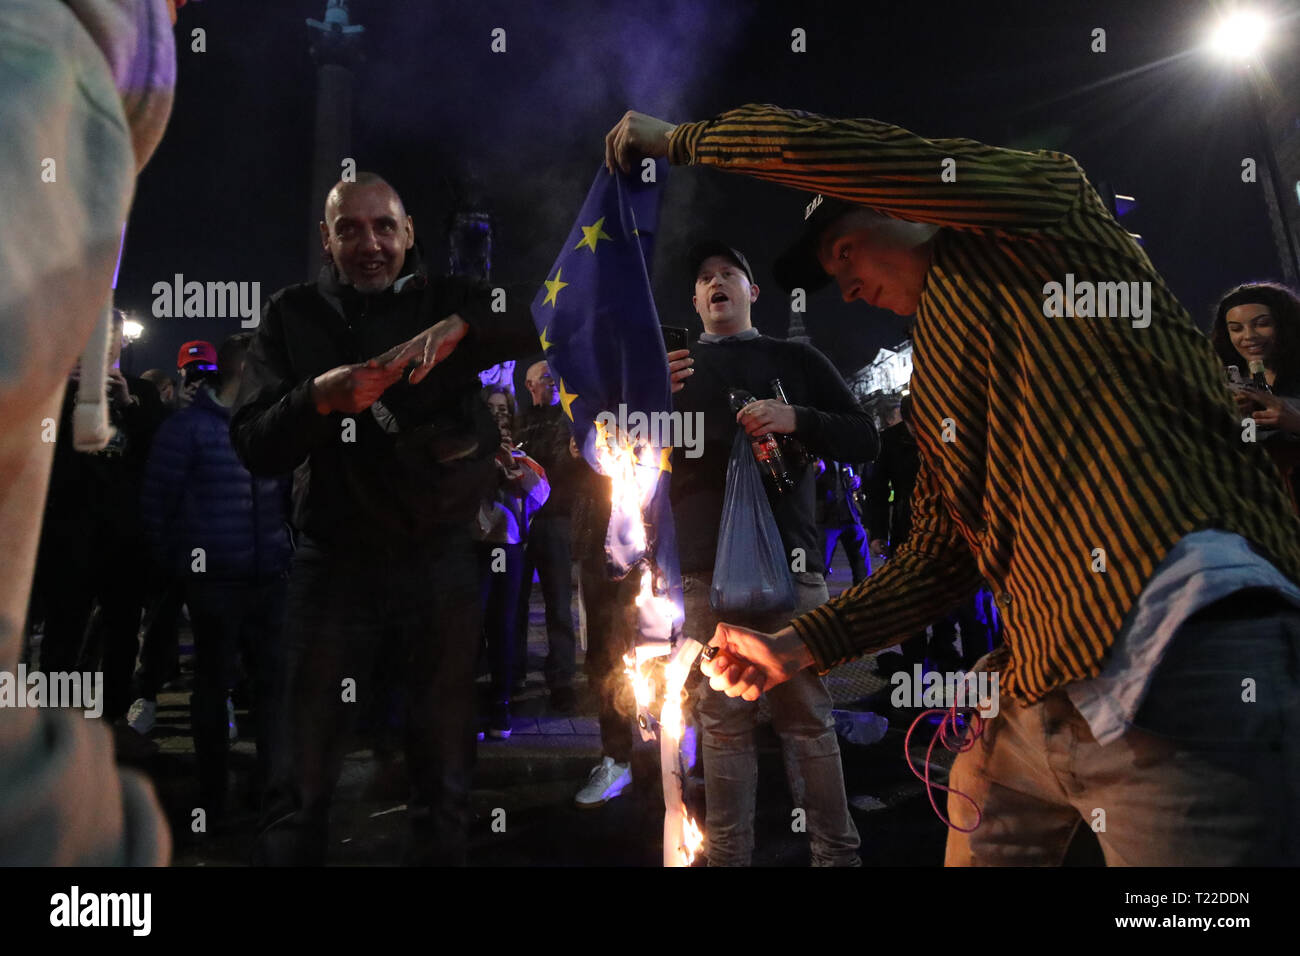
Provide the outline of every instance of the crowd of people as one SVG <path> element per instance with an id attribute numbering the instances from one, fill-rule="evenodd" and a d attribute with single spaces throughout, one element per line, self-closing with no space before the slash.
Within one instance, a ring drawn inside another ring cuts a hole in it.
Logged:
<path id="1" fill-rule="evenodd" d="M 902 645 L 884 672 L 918 665 L 999 673 L 1002 707 L 952 763 L 947 864 L 1058 864 L 1086 820 L 1111 865 L 1300 863 L 1300 829 L 1293 821 L 1300 762 L 1300 530 L 1294 449 L 1300 436 L 1299 309 L 1294 291 L 1266 282 L 1232 289 L 1205 337 L 1069 155 L 920 137 L 897 126 L 754 104 L 681 125 L 629 111 L 604 141 L 611 174 L 651 158 L 770 180 L 810 194 L 800 237 L 771 271 L 786 292 L 836 285 L 842 296 L 914 318 L 914 374 L 898 420 L 880 433 L 826 357 L 811 347 L 762 335 L 750 319 L 760 286 L 744 253 L 716 239 L 694 248 L 689 266 L 700 339 L 666 355 L 676 411 L 703 416 L 703 454 L 674 463 L 672 487 L 688 636 L 712 645 L 690 708 L 702 742 L 708 862 L 744 866 L 753 858 L 759 697 L 766 697 L 816 865 L 861 862 L 824 674 L 842 662 Z M 599 707 L 603 754 L 575 801 L 596 808 L 628 786 L 633 731 L 620 659 L 632 640 L 630 584 L 611 580 L 602 547 L 609 487 L 578 455 L 546 360 L 528 368 L 524 409 L 478 373 L 538 351 L 531 319 L 493 308 L 488 288 L 424 268 L 401 196 L 377 174 L 357 173 L 325 196 L 319 277 L 271 296 L 255 334 L 182 346 L 176 374 L 119 372 L 120 313 L 108 322 L 106 370 L 71 360 L 99 323 L 135 177 L 162 137 L 176 73 L 166 4 L 146 1 L 104 18 L 87 2 L 4 8 L 9 36 L 39 37 L 52 68 L 29 80 L 42 109 L 6 112 L 5 169 L 39 169 L 44 151 L 96 156 L 95 173 L 57 189 L 15 190 L 15 236 L 42 222 L 59 241 L 6 243 L 3 319 L 21 345 L 1 371 L 0 456 L 0 664 L 16 663 L 24 602 L 36 668 L 103 672 L 105 721 L 136 734 L 157 719 L 157 694 L 176 670 L 176 618 L 186 608 L 195 647 L 191 706 L 200 806 L 215 823 L 226 811 L 234 689 L 249 698 L 259 761 L 256 860 L 268 864 L 326 863 L 331 805 L 352 730 L 360 721 L 403 748 L 410 779 L 408 863 L 465 864 L 475 741 L 509 737 L 535 572 L 545 607 L 549 706 L 563 714 L 578 706 L 572 582 L 576 562 L 587 619 L 586 671 Z M 68 714 L 0 711 L 0 855 L 25 862 L 163 863 L 170 845 L 149 786 L 112 766 L 101 733 Z M 807 454 L 766 497 L 790 565 L 794 606 L 715 609 L 715 563 L 731 448 L 796 438 Z M 1043 297 L 1066 273 L 1085 282 L 1134 282 L 1151 294 L 1143 324 L 1115 315 L 1048 316 Z M 113 428 L 98 451 L 73 447 L 79 410 L 103 409 Z M 856 583 L 831 598 L 824 577 L 838 543 Z M 731 390 L 765 396 L 778 378 L 784 394 L 731 407 Z M 476 665 L 483 658 L 485 698 L 476 708 Z M 34 440 L 56 421 L 58 443 Z M 105 394 L 80 394 L 83 377 Z"/>
<path id="2" fill-rule="evenodd" d="M 446 575 L 420 578 L 410 545 L 377 544 L 370 519 L 410 497 L 410 516 L 441 508 L 415 480 L 387 499 L 377 486 L 358 500 L 328 483 L 337 450 L 369 441 L 396 456 L 402 444 L 379 445 L 386 421 L 396 435 L 415 401 L 393 385 L 354 419 L 360 400 L 340 398 L 340 430 L 293 467 L 253 409 L 279 410 L 294 375 L 249 332 L 181 345 L 174 372 L 154 368 L 135 379 L 120 371 L 123 314 L 115 312 L 108 382 L 113 438 L 101 452 L 75 452 L 68 423 L 78 395 L 79 369 L 69 377 L 28 624 L 27 660 L 47 671 L 101 669 L 107 678 L 105 717 L 128 752 L 157 726 L 159 691 L 181 676 L 179 632 L 186 620 L 194 643 L 189 714 L 197 765 L 197 804 L 218 831 L 227 816 L 231 745 L 239 736 L 235 701 L 247 704 L 258 757 L 251 787 L 273 806 L 262 844 L 266 860 L 323 860 L 325 810 L 348 728 L 436 727 L 451 719 L 463 737 L 474 709 L 479 742 L 512 736 L 511 698 L 525 688 L 531 584 L 539 581 L 545 613 L 547 708 L 554 715 L 577 713 L 575 608 L 586 625 L 586 674 L 599 720 L 602 754 L 574 802 L 595 809 L 622 793 L 631 782 L 635 711 L 623 659 L 636 641 L 632 620 L 638 581 L 611 579 L 605 551 L 611 484 L 581 458 L 546 360 L 527 366 L 521 412 L 509 387 L 472 388 L 473 360 L 458 371 L 464 393 L 460 434 L 438 436 L 449 461 L 484 442 L 492 451 L 471 485 L 457 477 L 467 519 L 456 529 L 445 511 L 427 524 L 436 541 L 461 545 L 459 575 L 475 585 L 461 594 L 443 644 L 424 666 L 422 681 L 456 659 L 461 687 L 426 700 L 423 714 L 405 711 L 422 694 L 418 680 L 401 687 L 416 651 L 420 616 Z M 827 359 L 814 348 L 759 335 L 749 316 L 759 290 L 745 255 L 717 241 L 693 250 L 694 302 L 706 330 L 688 357 L 676 361 L 677 408 L 707 422 L 700 460 L 679 459 L 675 494 L 689 631 L 707 641 L 717 620 L 708 600 L 729 450 L 737 425 L 725 407 L 729 388 L 763 389 L 776 377 L 799 403 L 757 402 L 748 418 L 783 411 L 802 417 L 813 457 L 794 475 L 795 492 L 772 502 L 785 543 L 810 555 L 798 578 L 801 609 L 826 600 L 825 575 L 838 542 L 856 583 L 869 573 L 867 541 L 901 543 L 910 489 L 891 471 L 864 496 L 860 474 L 873 475 L 877 432 Z M 399 309 L 394 286 L 427 287 L 414 250 L 401 247 L 401 198 L 380 178 L 364 173 L 357 183 L 336 186 L 326 207 L 328 258 L 320 280 L 344 314 Z M 773 694 L 773 716 L 795 775 L 832 804 L 810 807 L 815 858 L 831 863 L 856 860 L 857 835 L 847 809 L 829 696 L 816 674 Z M 751 857 L 756 764 L 752 733 L 758 705 L 703 690 L 699 713 L 711 794 L 711 860 L 744 863 Z M 470 765 L 463 740 L 451 733 L 425 738 L 411 755 L 414 770 L 439 766 L 443 776 L 423 781 L 428 792 L 463 813 Z M 281 314 L 314 306 L 301 287 L 273 301 L 267 328 L 275 335 Z M 357 681 L 357 721 L 325 691 L 350 677 Z M 470 283 L 433 280 L 460 310 L 472 311 Z M 450 841 L 445 824 L 424 846 L 441 860 Z M 368 241 L 344 241 L 351 220 L 372 233 Z M 394 276 L 366 277 L 365 264 L 379 259 Z M 405 615 L 411 633 L 395 638 L 386 629 Z M 292 748 L 294 759 L 272 765 L 276 747 Z M 330 628 L 341 633 L 333 655 L 325 655 Z M 315 698 L 295 690 L 298 681 L 314 682 Z M 337 368 L 365 375 L 366 362 Z M 354 633 L 376 632 L 357 648 Z M 881 529 L 868 535 L 864 513 Z"/>
<path id="3" fill-rule="evenodd" d="M 604 547 L 612 490 L 578 453 L 548 362 L 535 361 L 524 374 L 523 411 L 508 386 L 473 387 L 476 365 L 506 353 L 490 350 L 459 368 L 462 418 L 441 434 L 420 437 L 447 462 L 482 443 L 492 449 L 474 482 L 435 466 L 471 516 L 459 530 L 419 484 L 348 462 L 348 445 L 375 442 L 398 471 L 416 461 L 401 440 L 379 446 L 382 434 L 419 434 L 413 399 L 391 383 L 367 405 L 351 384 L 326 398 L 330 375 L 373 375 L 377 362 L 348 362 L 303 383 L 268 347 L 283 331 L 274 317 L 260 342 L 252 332 L 181 345 L 174 373 L 154 368 L 133 379 L 120 371 L 121 313 L 116 314 L 107 386 L 114 437 L 103 451 L 74 451 L 68 421 L 77 398 L 80 368 L 69 376 L 27 629 L 40 637 L 26 656 L 45 671 L 103 670 L 106 681 L 105 719 L 144 737 L 156 726 L 158 692 L 180 675 L 178 629 L 184 618 L 194 638 L 190 707 L 199 803 L 217 824 L 226 816 L 236 697 L 247 704 L 258 758 L 251 787 L 269 800 L 260 847 L 267 862 L 323 862 L 328 805 L 355 702 L 362 723 L 425 733 L 407 752 L 426 800 L 424 860 L 460 860 L 472 757 L 467 739 L 502 741 L 512 736 L 512 698 L 525 689 L 531 584 L 539 582 L 545 614 L 547 708 L 559 716 L 578 712 L 574 581 L 579 588 L 591 701 L 598 714 L 602 753 L 574 803 L 593 809 L 619 796 L 632 781 L 635 710 L 623 660 L 634 644 L 635 579 L 611 579 Z M 799 572 L 797 613 L 821 606 L 837 545 L 857 586 L 907 542 L 919 462 L 910 394 L 886 405 L 880 432 L 817 349 L 761 335 L 750 320 L 759 287 L 742 252 L 714 240 L 691 250 L 695 306 L 705 330 L 689 350 L 671 355 L 676 409 L 704 414 L 704 454 L 676 465 L 674 484 L 688 633 L 707 642 L 720 620 L 708 600 L 730 447 L 736 428 L 800 435 L 811 453 L 794 476 L 795 491 L 770 501 L 784 545 L 813 556 Z M 299 286 L 273 301 L 271 317 L 328 303 L 345 318 L 400 308 L 399 284 L 449 297 L 442 307 L 472 312 L 475 289 L 466 281 L 430 280 L 402 243 L 400 198 L 381 178 L 363 173 L 358 183 L 337 185 L 326 208 L 328 262 L 314 294 Z M 1239 408 L 1254 419 L 1290 482 L 1288 446 L 1300 437 L 1300 300 L 1284 286 L 1260 282 L 1234 288 L 1219 305 L 1210 335 Z M 813 860 L 828 865 L 856 863 L 859 838 L 847 806 L 830 696 L 813 670 L 769 692 L 770 710 L 792 777 L 806 789 Z M 710 863 L 745 865 L 753 854 L 756 703 L 699 686 L 693 713 L 702 737 Z M 879 674 L 967 671 L 998 642 L 997 612 L 985 588 L 876 659 Z M 295 440 L 306 461 L 286 456 L 263 419 L 289 415 L 295 390 L 313 415 L 332 400 L 340 431 L 318 431 L 325 453 Z M 396 524 L 434 514 L 425 527 L 446 553 L 372 534 L 375 522 L 403 493 L 413 497 Z M 762 389 L 778 377 L 794 403 L 765 399 L 736 419 L 724 407 L 730 388 Z M 329 468 L 362 468 L 375 485 L 358 499 L 330 480 Z M 432 613 L 451 555 L 457 555 L 455 617 Z M 418 647 L 424 613 L 445 633 L 435 648 Z M 738 624 L 778 630 L 788 617 L 734 615 Z M 889 685 L 860 705 L 896 714 Z M 349 244 L 338 221 L 356 221 L 369 238 Z M 532 336 L 516 327 L 496 334 L 517 347 Z M 402 680 L 412 663 L 424 660 L 419 680 Z M 352 677 L 360 697 L 333 692 Z M 366 265 L 375 260 L 388 270 L 368 279 Z M 446 683 L 450 660 L 460 687 Z"/>

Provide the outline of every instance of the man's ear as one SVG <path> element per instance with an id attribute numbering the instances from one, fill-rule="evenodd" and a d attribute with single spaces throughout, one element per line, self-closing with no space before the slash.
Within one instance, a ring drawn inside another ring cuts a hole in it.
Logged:
<path id="1" fill-rule="evenodd" d="M 318 223 L 320 233 L 323 253 L 327 259 L 332 259 L 329 246 L 329 229 L 327 225 L 323 220 Z"/>
<path id="2" fill-rule="evenodd" d="M 751 304 L 756 302 L 759 296 L 759 285 L 751 283 L 750 290 L 750 297 Z"/>
<path id="3" fill-rule="evenodd" d="M 412 248 L 414 244 L 415 230 L 413 219 L 409 214 L 406 219 L 406 223 L 408 236 L 406 244 L 404 248 L 408 250 Z"/>

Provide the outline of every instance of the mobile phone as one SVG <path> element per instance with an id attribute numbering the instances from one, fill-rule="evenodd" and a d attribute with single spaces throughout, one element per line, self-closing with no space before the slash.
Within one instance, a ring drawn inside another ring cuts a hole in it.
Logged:
<path id="1" fill-rule="evenodd" d="M 199 384 L 216 379 L 218 375 L 218 366 L 210 363 L 192 362 L 179 371 L 183 389 Z"/>
<path id="2" fill-rule="evenodd" d="M 1245 384 L 1242 380 L 1239 369 L 1234 365 L 1225 365 L 1223 371 L 1228 385 L 1233 386 L 1240 386 Z"/>
<path id="3" fill-rule="evenodd" d="M 690 342 L 690 332 L 688 328 L 665 326 L 661 326 L 661 328 L 667 353 L 689 348 Z"/>

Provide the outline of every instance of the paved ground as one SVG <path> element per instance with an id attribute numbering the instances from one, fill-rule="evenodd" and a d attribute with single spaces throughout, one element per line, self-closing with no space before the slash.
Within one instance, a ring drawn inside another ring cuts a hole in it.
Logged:
<path id="1" fill-rule="evenodd" d="M 661 861 L 662 798 L 653 744 L 634 758 L 641 778 L 625 794 L 596 810 L 578 810 L 572 800 L 601 754 L 594 702 L 584 682 L 578 683 L 580 717 L 558 717 L 549 713 L 540 669 L 545 650 L 541 603 L 535 603 L 530 624 L 530 669 L 527 693 L 517 700 L 513 738 L 480 743 L 474 781 L 471 861 L 479 866 L 659 866 Z M 868 866 L 940 865 L 945 832 L 929 804 L 923 785 L 909 773 L 903 758 L 904 721 L 896 720 L 880 742 L 862 747 L 841 739 L 847 787 L 863 842 L 862 860 Z M 188 721 L 188 692 L 184 678 L 160 696 L 158 726 L 151 735 L 159 750 L 141 761 L 154 778 L 174 827 L 176 866 L 244 865 L 249 862 L 256 814 L 247 787 L 255 753 L 251 741 L 240 739 L 233 752 L 232 820 L 224 833 L 191 834 L 191 810 L 196 800 L 195 767 Z M 338 865 L 387 865 L 399 862 L 405 833 L 405 771 L 401 759 L 380 759 L 360 740 L 345 762 L 332 821 L 330 863 Z M 807 837 L 791 832 L 791 809 L 777 738 L 765 724 L 760 731 L 760 784 L 755 865 L 807 865 Z M 845 707 L 883 685 L 869 660 L 840 667 L 828 677 L 838 707 Z M 914 734 L 913 751 L 918 767 L 932 732 Z M 703 807 L 702 781 L 692 780 L 688 796 L 697 810 Z M 935 779 L 944 783 L 951 757 L 945 753 L 936 760 Z M 842 571 L 830 577 L 832 594 L 846 585 Z"/>

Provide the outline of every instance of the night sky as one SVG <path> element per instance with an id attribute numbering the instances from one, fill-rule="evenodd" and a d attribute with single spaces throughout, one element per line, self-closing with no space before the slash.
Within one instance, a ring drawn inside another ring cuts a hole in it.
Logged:
<path id="1" fill-rule="evenodd" d="M 1097 2 L 855 3 L 847 5 L 656 0 L 641 2 L 391 2 L 352 0 L 352 20 L 364 24 L 367 60 L 356 72 L 353 157 L 396 185 L 437 268 L 445 263 L 444 222 L 458 195 L 473 189 L 485 199 L 497 223 L 493 279 L 526 307 L 558 252 L 603 157 L 603 136 L 628 107 L 680 123 L 756 100 L 833 115 L 883 119 L 931 137 L 964 136 L 999 145 L 1064 150 L 1079 159 L 1093 182 L 1108 181 L 1140 202 L 1125 222 L 1202 327 L 1218 294 L 1237 282 L 1281 275 L 1260 186 L 1240 182 L 1241 158 L 1259 155 L 1241 76 L 1198 49 L 1214 5 L 1188 0 Z M 184 7 L 177 29 L 179 83 L 171 124 L 159 150 L 139 180 L 116 300 L 147 324 L 129 369 L 174 368 L 176 349 L 188 338 L 220 339 L 238 330 L 238 320 L 151 318 L 152 284 L 178 273 L 197 281 L 261 281 L 263 301 L 276 289 L 305 279 L 307 216 L 318 219 L 323 196 L 308 196 L 315 81 L 304 18 L 322 18 L 326 0 L 203 0 Z M 771 261 L 797 231 L 807 195 L 710 169 L 672 169 L 653 271 L 661 321 L 699 329 L 680 256 L 692 239 L 715 233 L 748 254 L 762 290 L 754 321 L 765 333 L 786 333 L 785 299 L 771 279 Z M 906 320 L 861 304 L 845 306 L 829 289 L 810 299 L 806 322 L 814 342 L 846 373 L 903 338 Z M 208 52 L 190 52 L 189 30 L 204 27 Z M 808 53 L 790 52 L 792 28 L 807 30 Z M 507 29 L 507 54 L 489 51 L 494 27 Z M 1107 30 L 1107 53 L 1090 52 L 1094 27 Z"/>

